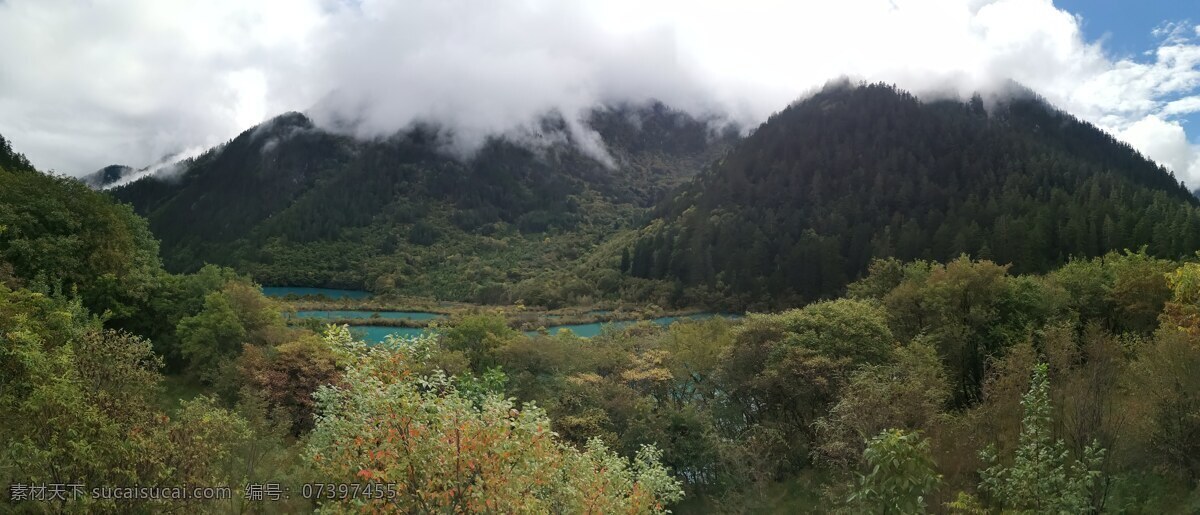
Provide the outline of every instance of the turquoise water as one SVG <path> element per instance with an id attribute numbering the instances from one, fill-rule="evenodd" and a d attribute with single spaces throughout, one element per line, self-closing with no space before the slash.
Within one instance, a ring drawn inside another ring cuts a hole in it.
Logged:
<path id="1" fill-rule="evenodd" d="M 350 331 L 356 338 L 360 338 L 367 343 L 380 343 L 384 341 L 389 334 L 393 334 L 401 338 L 416 337 L 427 330 L 422 328 L 386 327 L 388 326 L 350 326 Z"/>
<path id="2" fill-rule="evenodd" d="M 585 315 L 601 316 L 610 314 L 614 312 L 613 310 L 592 310 L 581 313 Z M 565 316 L 571 316 L 573 315 L 551 314 L 538 314 L 537 316 L 544 318 L 552 319 L 557 318 L 561 318 Z"/>
<path id="3" fill-rule="evenodd" d="M 375 318 L 374 315 L 378 315 L 378 318 L 387 319 L 430 320 L 441 318 L 444 316 L 437 313 L 414 311 L 381 311 L 377 312 L 353 310 L 338 310 L 320 311 L 314 310 L 312 311 L 297 311 L 296 316 L 300 318 L 348 319 L 358 319 Z"/>
<path id="4" fill-rule="evenodd" d="M 427 330 L 423 328 L 394 328 L 383 325 L 350 325 L 350 332 L 360 336 L 368 343 L 379 343 L 391 334 L 401 337 L 417 336 Z M 552 325 L 545 329 L 553 335 L 564 329 L 569 329 L 577 336 L 586 339 L 600 334 L 601 329 L 608 325 L 618 329 L 637 323 L 639 321 L 622 321 L 618 322 L 604 322 L 589 324 Z M 688 321 L 702 321 L 709 318 L 720 317 L 735 319 L 743 317 L 739 315 L 721 315 L 721 313 L 695 313 L 697 314 L 683 317 L 662 317 L 653 319 L 653 323 L 664 326 L 680 319 L 688 319 Z M 526 335 L 536 335 L 539 331 L 526 331 Z"/>
<path id="5" fill-rule="evenodd" d="M 264 286 L 262 289 L 264 295 L 272 297 L 282 297 L 292 294 L 299 296 L 323 296 L 332 299 L 340 299 L 344 298 L 355 299 L 361 299 L 371 297 L 370 293 L 366 291 L 356 290 L 337 289 L 302 287 L 292 287 Z"/>
<path id="6" fill-rule="evenodd" d="M 575 336 L 587 338 L 594 337 L 600 334 L 604 326 L 611 326 L 617 329 L 623 328 L 637 323 L 640 321 L 615 321 L 613 322 L 603 322 L 584 324 L 575 324 L 547 327 L 548 334 L 554 335 L 565 329 L 569 329 Z M 678 320 L 700 320 L 712 318 L 718 316 L 734 319 L 740 317 L 736 315 L 721 315 L 713 313 L 699 313 L 682 317 L 662 317 L 650 320 L 653 323 L 662 326 L 667 326 Z M 536 330 L 525 333 L 530 335 L 537 334 Z"/>

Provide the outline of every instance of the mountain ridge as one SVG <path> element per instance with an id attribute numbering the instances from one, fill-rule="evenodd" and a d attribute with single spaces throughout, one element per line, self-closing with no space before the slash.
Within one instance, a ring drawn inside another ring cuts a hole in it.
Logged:
<path id="1" fill-rule="evenodd" d="M 271 284 L 330 285 L 373 288 L 382 276 L 413 275 L 411 264 L 418 254 L 432 259 L 430 247 L 440 242 L 455 243 L 456 251 L 469 253 L 498 239 L 529 239 L 538 234 L 598 233 L 595 223 L 603 218 L 603 225 L 629 223 L 687 176 L 716 158 L 736 136 L 736 129 L 725 127 L 714 131 L 710 120 L 694 118 L 656 102 L 646 105 L 603 108 L 593 112 L 588 123 L 604 141 L 618 166 L 610 167 L 582 152 L 561 117 L 549 116 L 540 124 L 547 143 L 535 146 L 503 136 L 490 139 L 468 161 L 447 153 L 448 135 L 436 125 L 419 124 L 387 138 L 365 140 L 323 130 L 302 113 L 288 113 L 246 131 L 229 142 L 183 162 L 168 179 L 148 177 L 114 189 L 111 194 L 147 217 L 162 242 L 164 261 L 171 270 L 195 270 L 205 261 L 236 266 Z M 278 264 L 299 255 L 314 255 L 303 266 Z M 508 273 L 488 272 L 495 281 L 505 281 Z M 613 217 L 615 211 L 632 213 Z"/>
<path id="2" fill-rule="evenodd" d="M 1170 172 L 1106 133 L 1059 110 L 1032 94 L 1015 95 L 994 105 L 990 113 L 979 94 L 964 102 L 951 100 L 924 101 L 886 84 L 852 85 L 838 83 L 775 114 L 734 147 L 719 163 L 698 175 L 655 209 L 656 222 L 644 227 L 629 245 L 611 250 L 602 260 L 628 277 L 672 282 L 676 302 L 746 304 L 765 297 L 790 306 L 830 295 L 865 272 L 871 259 L 891 257 L 945 261 L 963 253 L 1011 264 L 1020 273 L 1045 270 L 1073 256 L 1097 256 L 1106 251 L 1147 246 L 1152 254 L 1175 257 L 1195 249 L 1200 237 L 1197 200 Z"/>

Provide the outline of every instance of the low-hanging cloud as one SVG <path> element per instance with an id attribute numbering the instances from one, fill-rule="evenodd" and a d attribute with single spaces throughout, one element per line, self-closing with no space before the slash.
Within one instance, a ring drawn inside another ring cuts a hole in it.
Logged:
<path id="1" fill-rule="evenodd" d="M 1117 59 L 1082 34 L 1079 19 L 1044 0 L 843 0 L 835 2 L 756 1 L 726 2 L 615 0 L 478 2 L 465 0 L 360 1 L 300 0 L 251 3 L 232 0 L 193 3 L 152 0 L 77 2 L 66 0 L 11 0 L 0 3 L 0 70 L 0 131 L 39 166 L 78 175 L 114 162 L 140 166 L 180 150 L 216 145 L 269 116 L 290 110 L 307 110 L 319 124 L 367 137 L 385 136 L 416 122 L 436 123 L 451 132 L 459 149 L 468 153 L 490 135 L 528 133 L 547 112 L 561 113 L 575 140 L 603 159 L 603 149 L 579 120 L 595 105 L 658 100 L 694 114 L 718 114 L 750 126 L 829 79 L 843 75 L 890 82 L 917 92 L 965 94 L 1015 80 L 1033 89 L 1059 107 L 1096 124 L 1170 168 L 1194 186 L 1200 185 L 1200 152 L 1194 127 L 1184 126 L 1183 119 L 1200 111 L 1200 27 L 1185 20 L 1168 20 L 1153 32 L 1159 44 L 1149 55 Z"/>

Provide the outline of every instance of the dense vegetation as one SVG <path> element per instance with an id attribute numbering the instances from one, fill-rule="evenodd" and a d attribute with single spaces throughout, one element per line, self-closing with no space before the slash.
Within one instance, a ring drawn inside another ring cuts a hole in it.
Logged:
<path id="1" fill-rule="evenodd" d="M 380 508 L 398 511 L 656 512 L 668 506 L 677 511 L 1031 512 L 1187 512 L 1200 507 L 1200 309 L 1200 264 L 1157 259 L 1144 253 L 1110 253 L 1098 258 L 1073 260 L 1046 275 L 1012 275 L 1006 266 L 962 257 L 946 263 L 876 260 L 865 278 L 849 286 L 847 297 L 735 321 L 715 319 L 660 328 L 646 323 L 583 340 L 568 334 L 527 336 L 510 328 L 502 315 L 487 312 L 455 318 L 436 336 L 367 347 L 336 326 L 316 332 L 284 326 L 276 306 L 243 277 L 213 266 L 188 276 L 156 275 L 163 282 L 136 327 L 174 325 L 160 341 L 113 327 L 117 320 L 91 315 L 75 290 L 47 289 L 28 277 L 9 278 L 24 285 L 0 287 L 1 433 L 7 445 L 0 462 L 3 483 L 74 482 L 85 484 L 231 485 L 233 500 L 189 503 L 188 511 L 297 511 L 319 506 L 335 511 Z M 74 500 L 57 507 L 82 510 L 181 509 L 175 501 Z M 347 482 L 391 500 L 344 494 L 316 501 L 295 495 L 309 483 Z M 287 501 L 250 501 L 241 496 L 249 482 L 278 482 L 292 489 Z M 160 375 L 164 355 L 178 363 Z M 392 494 L 368 485 L 394 484 Z"/>
<path id="2" fill-rule="evenodd" d="M 830 89 L 781 113 L 663 206 L 647 228 L 623 231 L 656 194 L 622 193 L 574 168 L 542 183 L 560 165 L 530 164 L 502 141 L 483 150 L 492 163 L 457 164 L 429 150 L 419 129 L 386 141 L 359 143 L 313 130 L 300 115 L 290 115 L 189 163 L 177 182 L 144 180 L 117 193 L 134 196 L 187 274 L 170 274 L 159 263 L 158 243 L 134 211 L 72 180 L 40 174 L 4 143 L 0 174 L 0 484 L 230 486 L 231 498 L 218 501 L 117 500 L 74 497 L 51 502 L 16 501 L 15 510 L 237 512 L 631 512 L 1062 513 L 1117 512 L 1174 513 L 1200 511 L 1200 261 L 1190 237 L 1196 204 L 1170 176 L 1096 131 L 1030 100 L 1001 103 L 986 114 L 980 102 L 923 104 L 886 86 Z M 788 310 L 657 326 L 645 322 L 584 340 L 568 333 L 528 335 L 509 326 L 515 306 L 455 314 L 432 336 L 367 346 L 342 327 L 288 326 L 281 304 L 263 296 L 247 273 L 346 286 L 372 276 L 382 290 L 481 282 L 474 296 L 552 304 L 604 296 L 681 303 L 729 296 L 731 305 L 805 304 Z M 814 174 L 805 162 L 837 158 L 862 165 L 864 172 Z M 247 499 L 248 484 L 272 482 L 289 489 L 287 499 Z M 809 247 L 787 239 L 792 224 L 837 244 Z M 714 283 L 681 264 L 714 256 Z M 992 240 L 1002 219 L 1028 230 L 1009 240 Z M 522 218 L 538 210 L 551 214 L 549 226 L 521 229 Z M 635 149 L 654 127 L 644 125 L 618 148 Z M 492 220 L 477 227 L 455 216 L 482 210 Z M 337 217 L 327 233 L 305 209 Z M 378 199 L 345 180 L 377 181 Z M 400 173 L 371 179 L 373 159 Z M 822 197 L 794 197 L 817 178 Z M 539 269 L 561 252 L 577 262 Z M 702 130 L 688 149 L 713 149 Z M 727 221 L 731 232 L 691 238 Z M 829 145 L 792 153 L 810 137 Z M 374 246 L 394 235 L 399 243 L 386 253 Z M 173 225 L 196 215 L 194 234 Z M 824 249 L 816 256 L 788 254 L 787 249 Z M 887 195 L 862 189 L 869 175 Z M 877 173 L 890 158 L 901 174 Z M 411 200 L 424 209 L 397 219 Z M 557 187 L 582 193 L 551 200 Z M 206 263 L 210 254 L 242 270 Z M 328 490 L 307 484 L 358 485 Z M 897 221 L 874 216 L 894 209 Z"/>
<path id="3" fill-rule="evenodd" d="M 959 258 L 948 263 L 876 261 L 865 278 L 849 286 L 849 296 L 775 314 L 753 314 L 738 323 L 721 320 L 676 324 L 665 330 L 643 325 L 581 341 L 569 336 L 528 338 L 505 329 L 503 320 L 471 319 L 458 322 L 465 330 L 443 334 L 442 345 L 468 358 L 439 358 L 449 370 L 502 369 L 511 395 L 543 405 L 560 434 L 577 444 L 598 438 L 626 454 L 653 442 L 689 493 L 680 511 L 746 510 L 888 512 L 1004 510 L 1074 513 L 1093 511 L 1184 512 L 1199 508 L 1200 383 L 1192 370 L 1200 361 L 1200 265 L 1157 259 L 1142 253 L 1111 253 L 1098 258 L 1073 261 L 1045 275 L 1012 275 L 1005 265 Z"/>
<path id="4" fill-rule="evenodd" d="M 127 206 L 117 205 L 74 180 L 41 174 L 25 164 L 24 168 L 0 168 L 0 238 L 0 281 L 16 285 L 27 285 L 68 293 L 75 292 L 92 312 L 118 318 L 130 317 L 138 306 L 149 299 L 159 265 L 157 243 L 151 235 L 144 220 L 134 215 Z M 21 163 L 22 159 L 7 158 L 2 161 Z"/>
<path id="5" fill-rule="evenodd" d="M 1102 131 L 1053 108 L 1027 92 L 1018 91 L 987 106 L 979 95 L 965 103 L 952 100 L 925 102 L 887 85 L 834 84 L 772 116 L 716 165 L 658 208 L 661 221 L 650 224 L 632 241 L 611 250 L 609 261 L 631 277 L 668 280 L 681 290 L 675 301 L 705 302 L 716 298 L 742 306 L 772 300 L 778 305 L 793 305 L 834 294 L 861 275 L 873 258 L 950 260 L 962 253 L 1011 264 L 1016 272 L 1043 272 L 1065 263 L 1070 256 L 1095 257 L 1108 251 L 1147 246 L 1151 255 L 1174 258 L 1190 255 L 1200 244 L 1200 213 L 1197 201 L 1171 174 Z"/>
<path id="6" fill-rule="evenodd" d="M 375 291 L 426 295 L 433 289 L 441 298 L 492 301 L 499 286 L 564 265 L 617 228 L 631 226 L 643 209 L 663 197 L 667 190 L 720 154 L 735 133 L 713 133 L 708 124 L 657 104 L 596 110 L 587 125 L 602 139 L 613 160 L 612 168 L 580 150 L 580 143 L 559 116 L 549 116 L 530 134 L 491 139 L 471 159 L 459 159 L 449 150 L 450 136 L 436 126 L 420 125 L 390 138 L 366 141 L 317 129 L 305 116 L 294 112 L 271 120 L 157 178 L 143 179 L 115 190 L 114 195 L 144 215 L 162 242 L 165 265 L 172 271 L 195 271 L 206 262 L 233 266 L 268 284 L 363 288 Z"/>
<path id="7" fill-rule="evenodd" d="M 158 266 L 156 245 L 140 217 L 77 182 L 29 170 L 0 170 L 0 393 L 0 481 L 15 509 L 27 511 L 297 511 L 321 507 L 337 512 L 381 507 L 392 511 L 526 510 L 531 511 L 657 513 L 683 496 L 679 484 L 660 463 L 660 451 L 648 445 L 622 459 L 598 440 L 577 448 L 551 432 L 546 414 L 533 405 L 514 406 L 492 375 L 461 374 L 448 379 L 430 360 L 429 342 L 403 342 L 371 348 L 350 339 L 347 329 L 332 327 L 320 334 L 284 325 L 280 306 L 263 296 L 256 285 L 232 271 L 209 265 L 192 275 L 169 275 Z M 163 498 L 132 500 L 90 495 L 94 488 L 135 486 L 230 487 L 230 497 L 214 501 Z M 246 498 L 250 483 L 275 483 L 291 489 L 275 500 Z M 48 485 L 82 485 L 82 493 L 29 499 L 31 488 Z M 344 488 L 302 487 L 301 484 L 364 484 L 350 496 Z"/>

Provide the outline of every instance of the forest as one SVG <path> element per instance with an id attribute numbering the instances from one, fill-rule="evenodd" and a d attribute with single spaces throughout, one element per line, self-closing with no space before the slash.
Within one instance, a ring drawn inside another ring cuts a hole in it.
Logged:
<path id="1" fill-rule="evenodd" d="M 588 125 L 604 142 L 611 168 L 582 150 L 560 114 L 547 114 L 530 134 L 490 138 L 469 160 L 446 152 L 452 138 L 443 127 L 423 123 L 385 139 L 363 140 L 316 126 L 302 113 L 287 113 L 250 129 L 225 144 L 178 164 L 172 173 L 136 181 L 110 191 L 113 197 L 134 207 L 161 240 L 164 264 L 171 272 L 194 272 L 207 263 L 234 267 L 267 284 L 353 288 L 382 293 L 435 296 L 456 300 L 486 302 L 497 299 L 496 290 L 550 270 L 562 269 L 616 229 L 633 226 L 641 214 L 692 173 L 717 157 L 737 137 L 733 128 L 711 129 L 708 123 L 654 102 L 646 105 L 619 105 L 593 110 Z"/>
<path id="2" fill-rule="evenodd" d="M 188 273 L 167 272 L 146 219 L 75 180 L 40 173 L 4 142 L 0 163 L 0 437 L 0 482 L 10 485 L 5 502 L 18 511 L 119 512 L 410 512 L 697 513 L 718 512 L 975 513 L 1184 513 L 1200 510 L 1200 296 L 1200 257 L 1153 244 L 1111 251 L 1062 249 L 1062 256 L 1012 266 L 970 247 L 955 254 L 883 256 L 871 259 L 847 286 L 821 299 L 733 320 L 640 324 L 585 339 L 566 333 L 525 335 L 505 322 L 507 306 L 484 306 L 446 321 L 430 336 L 366 346 L 345 327 L 290 326 L 282 315 L 289 307 L 262 295 L 253 278 L 231 268 L 208 264 Z M 88 496 L 36 501 L 25 488 L 45 484 L 229 486 L 227 500 L 125 500 Z M 1159 183 L 1161 202 L 1188 221 L 1193 203 Z M 273 499 L 250 495 L 261 484 L 275 484 L 290 495 Z M 1096 187 L 1135 182 L 1114 172 Z M 1124 222 L 1128 203 L 1110 206 Z"/>
<path id="3" fill-rule="evenodd" d="M 298 112 L 278 117 L 180 166 L 176 176 L 138 180 L 108 193 L 148 219 L 169 272 L 194 272 L 207 263 L 231 267 L 264 284 L 364 289 L 379 295 L 413 296 L 496 305 L 521 304 L 555 308 L 603 303 L 735 311 L 784 309 L 837 297 L 877 259 L 949 261 L 963 254 L 1011 265 L 1013 273 L 1046 273 L 1076 257 L 1088 258 L 1133 248 L 1164 259 L 1188 259 L 1200 244 L 1200 202 L 1168 171 L 1101 130 L 1059 110 L 1017 84 L 1007 94 L 954 99 L 920 99 L 891 85 L 835 82 L 780 111 L 741 138 L 733 128 L 682 114 L 660 104 L 597 109 L 589 120 L 616 162 L 610 169 L 576 148 L 560 117 L 542 120 L 543 137 L 566 140 L 532 147 L 514 139 L 493 138 L 471 161 L 454 160 L 438 150 L 448 136 L 437 127 L 420 125 L 386 140 L 364 141 L 322 130 Z"/>
<path id="4" fill-rule="evenodd" d="M 257 284 L 229 269 L 209 265 L 193 274 L 173 275 L 163 271 L 145 220 L 73 179 L 41 174 L 5 145 L 7 168 L 0 168 L 0 414 L 0 481 L 6 485 L 6 510 L 85 512 L 297 512 L 321 508 L 335 513 L 385 509 L 402 512 L 508 511 L 661 513 L 683 496 L 681 484 L 661 463 L 661 451 L 649 444 L 630 454 L 619 454 L 597 438 L 578 446 L 556 434 L 546 412 L 534 403 L 514 404 L 498 372 L 447 374 L 439 363 L 444 345 L 430 341 L 400 341 L 371 347 L 352 339 L 347 329 L 330 326 L 319 332 L 285 325 L 281 306 L 263 296 Z M 219 499 L 122 499 L 119 489 L 136 485 L 229 489 Z M 45 496 L 47 484 L 83 487 L 83 495 Z M 473 345 L 494 341 L 494 335 L 472 333 L 462 324 Z M 247 495 L 271 484 L 275 498 Z"/>
<path id="5" fill-rule="evenodd" d="M 737 306 L 792 306 L 833 295 L 864 273 L 873 259 L 889 258 L 947 261 L 963 253 L 1013 265 L 1014 273 L 1046 272 L 1076 257 L 1097 257 L 1109 251 L 1145 247 L 1151 255 L 1174 259 L 1189 257 L 1200 242 L 1200 203 L 1172 174 L 1103 131 L 1053 107 L 1019 85 L 1005 97 L 924 101 L 886 84 L 835 83 L 775 114 L 707 171 L 697 175 L 684 189 L 656 207 L 657 222 L 643 227 L 632 241 L 609 253 L 621 256 L 618 267 L 627 276 L 677 282 L 676 303 L 705 303 L 719 300 Z"/>

